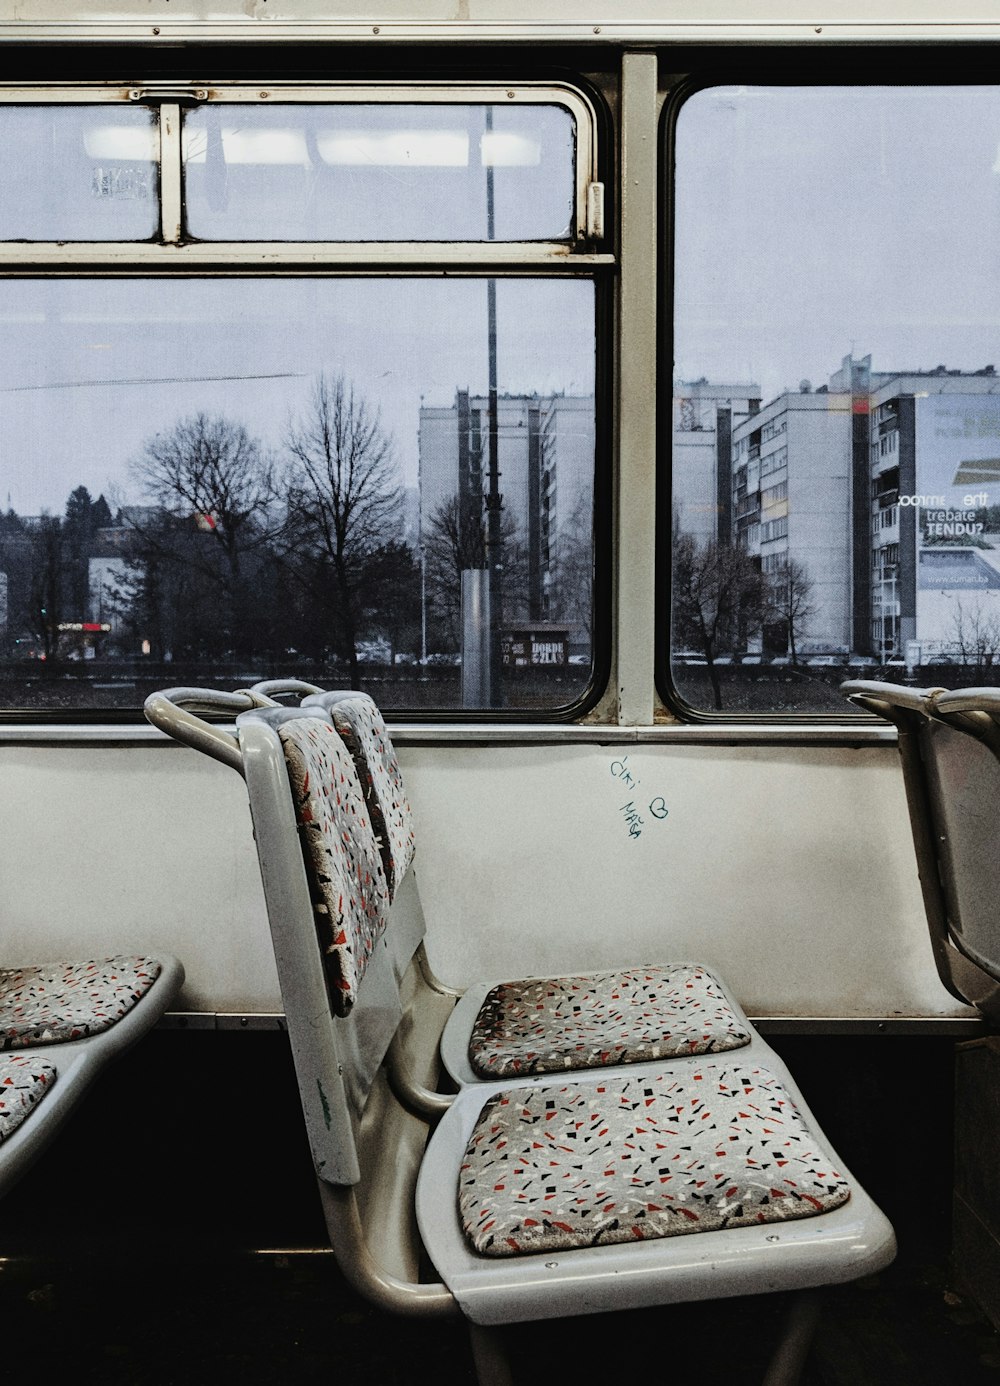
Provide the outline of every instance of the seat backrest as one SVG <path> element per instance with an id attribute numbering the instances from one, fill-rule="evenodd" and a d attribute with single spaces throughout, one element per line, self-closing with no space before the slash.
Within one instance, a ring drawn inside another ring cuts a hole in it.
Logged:
<path id="1" fill-rule="evenodd" d="M 379 843 L 390 899 L 394 898 L 413 859 L 415 840 L 412 815 L 396 753 L 383 718 L 376 704 L 368 695 L 358 692 L 326 692 L 303 698 L 302 708 L 323 711 L 333 723 L 352 756 L 365 796 L 375 836 Z"/>
<path id="2" fill-rule="evenodd" d="M 1000 1013 L 993 989 L 1000 990 L 1000 726 L 1000 689 L 967 689 L 937 694 L 933 700 L 934 720 L 925 732 L 925 753 L 933 817 L 938 831 L 940 871 L 951 933 L 962 952 L 988 976 L 994 986 L 976 996 L 974 1004 Z"/>
<path id="3" fill-rule="evenodd" d="M 190 711 L 233 713 L 238 696 L 195 690 L 172 690 L 147 700 L 147 714 L 162 730 L 237 769 L 246 781 L 262 883 L 302 1106 L 315 1168 L 322 1179 L 336 1185 L 357 1184 L 361 1177 L 357 1146 L 358 1128 L 373 1082 L 404 1014 L 399 982 L 414 947 L 407 929 L 392 929 L 384 874 L 353 760 L 330 721 L 317 709 L 252 706 L 235 717 L 235 735 Z"/>
<path id="4" fill-rule="evenodd" d="M 897 727 L 912 830 L 927 919 L 939 975 L 952 994 L 1000 1020 L 1000 761 L 989 743 L 992 720 L 978 721 L 967 695 L 982 690 L 963 690 L 961 696 L 940 688 L 919 690 L 894 685 L 853 682 L 841 687 L 851 700 L 893 721 Z"/>

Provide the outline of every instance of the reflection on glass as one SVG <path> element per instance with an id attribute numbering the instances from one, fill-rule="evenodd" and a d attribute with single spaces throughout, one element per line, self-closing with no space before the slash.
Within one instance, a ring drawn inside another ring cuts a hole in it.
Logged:
<path id="1" fill-rule="evenodd" d="M 481 281 L 253 279 L 249 280 L 7 280 L 0 297 L 0 419 L 5 440 L 7 505 L 0 519 L 0 697 L 6 706 L 138 706 L 147 692 L 166 683 L 222 684 L 287 673 L 330 686 L 363 686 L 387 707 L 476 707 L 462 691 L 473 639 L 462 617 L 462 586 L 485 572 L 490 420 L 486 285 Z M 502 476 L 500 686 L 503 707 L 552 708 L 579 698 L 590 679 L 594 436 L 594 303 L 591 283 L 521 279 L 497 282 L 497 462 Z"/>
<path id="2" fill-rule="evenodd" d="M 428 241 L 488 239 L 485 170 L 494 170 L 496 240 L 566 240 L 573 231 L 575 129 L 570 112 L 556 106 L 352 105 L 254 107 L 212 104 L 185 114 L 183 135 L 187 229 L 201 239 L 243 240 Z"/>
<path id="3" fill-rule="evenodd" d="M 673 677 L 681 696 L 697 707 L 728 711 L 849 711 L 836 686 L 846 676 L 956 685 L 995 682 L 1000 668 L 1000 377 L 997 372 L 1000 88 L 731 88 L 700 91 L 681 109 L 677 132 L 674 431 Z"/>
<path id="4" fill-rule="evenodd" d="M 147 109 L 110 107 L 34 107 L 0 106 L 0 239 L 105 241 L 150 239 L 158 226 L 155 116 Z"/>

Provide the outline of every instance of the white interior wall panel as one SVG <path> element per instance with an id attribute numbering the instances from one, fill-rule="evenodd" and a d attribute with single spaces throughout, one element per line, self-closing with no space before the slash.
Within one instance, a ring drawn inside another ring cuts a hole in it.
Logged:
<path id="1" fill-rule="evenodd" d="M 419 830 L 417 872 L 429 924 L 429 949 L 434 968 L 458 987 L 476 977 L 569 971 L 668 958 L 705 960 L 722 970 L 752 1014 L 815 1016 L 966 1014 L 941 987 L 933 968 L 911 846 L 898 758 L 894 749 L 567 745 L 528 747 L 410 746 L 400 751 Z M 183 959 L 189 978 L 179 1008 L 218 1013 L 276 1012 L 280 1005 L 243 783 L 233 772 L 181 747 L 149 743 L 125 747 L 9 746 L 0 749 L 0 919 L 5 963 L 143 949 L 173 951 Z"/>

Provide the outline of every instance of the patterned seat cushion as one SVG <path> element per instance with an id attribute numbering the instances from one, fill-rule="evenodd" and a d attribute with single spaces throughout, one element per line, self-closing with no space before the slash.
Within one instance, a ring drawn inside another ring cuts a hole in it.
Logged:
<path id="1" fill-rule="evenodd" d="M 0 1145 L 23 1123 L 30 1112 L 42 1099 L 51 1088 L 57 1077 L 55 1068 L 34 1056 L 4 1055 L 0 1059 Z"/>
<path id="2" fill-rule="evenodd" d="M 477 1016 L 469 1043 L 469 1061 L 477 1074 L 489 1078 L 562 1071 L 729 1050 L 748 1044 L 750 1032 L 728 1003 L 716 978 L 700 966 L 680 964 L 671 966 L 643 967 L 576 977 L 523 980 L 499 984 L 489 992 Z"/>
<path id="3" fill-rule="evenodd" d="M 657 1075 L 615 1075 L 598 1084 L 509 1089 L 487 1101 L 470 1140 L 460 1172 L 459 1203 L 464 1232 L 476 1251 L 488 1256 L 505 1256 L 656 1238 L 807 1217 L 830 1210 L 849 1199 L 849 1186 L 829 1162 L 776 1077 L 763 1068 L 734 1065 L 689 1065 Z"/>
<path id="4" fill-rule="evenodd" d="M 391 901 L 413 858 L 415 842 L 411 809 L 405 793 L 401 771 L 386 725 L 376 704 L 366 695 L 361 694 L 332 703 L 329 714 L 352 757 L 364 792 L 374 832 L 379 844 L 390 899 Z"/>
<path id="5" fill-rule="evenodd" d="M 159 963 L 135 955 L 12 969 L 0 969 L 0 1048 L 8 1050 L 43 1044 L 56 1044 L 75 1040 L 104 1031 L 123 1018 L 153 984 L 161 969 Z"/>
<path id="6" fill-rule="evenodd" d="M 369 961 L 386 925 L 388 902 L 384 874 L 353 763 L 339 735 L 323 717 L 302 717 L 283 722 L 278 729 L 289 773 L 320 947 L 323 955 L 332 1008 L 337 1015 L 346 1016 L 352 1008 Z"/>

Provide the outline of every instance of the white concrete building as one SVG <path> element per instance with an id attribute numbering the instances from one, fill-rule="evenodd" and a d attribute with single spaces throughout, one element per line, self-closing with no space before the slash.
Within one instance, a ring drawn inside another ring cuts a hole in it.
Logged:
<path id="1" fill-rule="evenodd" d="M 536 620 L 559 615 L 550 611 L 563 549 L 571 538 L 581 535 L 588 544 L 592 526 L 595 432 L 593 396 L 499 396 L 497 403 L 497 448 L 498 484 L 506 525 L 513 528 L 526 556 L 526 591 L 522 594 L 525 616 Z M 421 407 L 419 433 L 420 533 L 426 537 L 443 507 L 455 501 L 466 520 L 483 520 L 483 498 L 489 487 L 490 422 L 487 398 L 459 390 L 451 407 Z"/>
<path id="2" fill-rule="evenodd" d="M 823 390 L 780 395 L 734 429 L 732 453 L 732 538 L 759 560 L 763 574 L 776 574 L 793 561 L 808 579 L 811 613 L 794 635 L 798 652 L 848 652 L 852 643 L 851 597 L 852 513 L 852 396 Z"/>
<path id="3" fill-rule="evenodd" d="M 675 381 L 673 386 L 672 427 L 672 514 L 677 528 L 701 541 L 728 537 L 732 529 L 731 455 L 733 430 L 758 410 L 760 405 L 760 386 L 755 383 L 717 383 L 702 379 L 695 381 Z"/>

